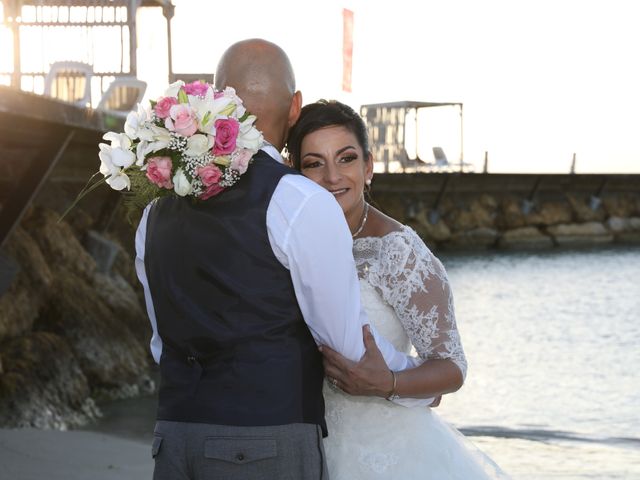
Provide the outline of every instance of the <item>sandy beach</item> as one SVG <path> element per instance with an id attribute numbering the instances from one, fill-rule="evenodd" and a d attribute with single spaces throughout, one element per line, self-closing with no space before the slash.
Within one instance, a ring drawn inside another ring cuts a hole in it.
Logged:
<path id="1" fill-rule="evenodd" d="M 152 479 L 153 463 L 150 452 L 150 445 L 141 441 L 131 440 L 106 434 L 86 431 L 63 431 L 28 429 L 0 429 L 0 479 L 5 480 L 76 480 L 131 480 Z"/>

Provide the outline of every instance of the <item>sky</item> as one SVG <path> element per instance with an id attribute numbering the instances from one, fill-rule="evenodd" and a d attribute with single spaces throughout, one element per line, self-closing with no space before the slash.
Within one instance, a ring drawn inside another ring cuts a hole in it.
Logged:
<path id="1" fill-rule="evenodd" d="M 172 23 L 174 72 L 212 74 L 223 50 L 234 41 L 259 36 L 279 44 L 290 56 L 305 103 L 322 98 L 336 98 L 356 108 L 363 104 L 404 100 L 432 102 L 462 102 L 464 106 L 463 128 L 464 159 L 481 171 L 486 151 L 490 172 L 568 172 L 575 153 L 577 173 L 640 173 L 640 30 L 637 26 L 640 3 L 636 0 L 397 0 L 323 0 L 314 2 L 299 0 L 245 0 L 241 2 L 217 2 L 209 0 L 173 0 L 176 7 Z M 138 76 L 149 83 L 147 97 L 158 96 L 166 84 L 167 72 L 165 59 L 166 39 L 165 25 L 159 9 L 141 9 L 138 28 Z M 418 121 L 418 154 L 430 161 L 431 146 L 442 146 L 451 161 L 460 158 L 460 124 L 458 111 L 454 107 L 422 110 Z M 352 93 L 342 92 L 342 10 L 346 7 L 354 12 Z"/>

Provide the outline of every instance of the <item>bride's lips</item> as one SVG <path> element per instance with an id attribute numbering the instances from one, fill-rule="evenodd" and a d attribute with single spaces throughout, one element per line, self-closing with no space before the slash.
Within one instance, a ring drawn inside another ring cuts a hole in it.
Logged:
<path id="1" fill-rule="evenodd" d="M 348 190 L 348 188 L 343 188 L 339 189 L 330 190 L 328 191 L 334 195 L 334 196 L 338 196 L 343 194 L 347 192 Z"/>

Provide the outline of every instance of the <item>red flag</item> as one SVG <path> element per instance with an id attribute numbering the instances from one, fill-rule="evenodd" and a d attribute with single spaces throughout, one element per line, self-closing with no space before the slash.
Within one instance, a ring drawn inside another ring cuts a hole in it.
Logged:
<path id="1" fill-rule="evenodd" d="M 343 91 L 350 92 L 352 91 L 352 66 L 353 44 L 353 27 L 354 15 L 353 11 L 347 9 L 343 9 L 343 72 L 342 87 Z"/>

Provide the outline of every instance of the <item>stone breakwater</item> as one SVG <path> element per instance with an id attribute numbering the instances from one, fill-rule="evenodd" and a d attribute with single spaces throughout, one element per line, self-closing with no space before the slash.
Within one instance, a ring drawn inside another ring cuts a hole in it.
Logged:
<path id="1" fill-rule="evenodd" d="M 436 175 L 413 178 L 397 176 L 392 179 L 382 176 L 374 186 L 372 196 L 374 203 L 391 216 L 413 227 L 432 249 L 527 249 L 592 246 L 613 243 L 640 243 L 640 176 L 618 189 L 610 187 L 611 191 L 602 191 L 603 181 L 588 180 L 596 187 L 592 194 L 582 179 L 572 186 L 570 176 L 554 176 L 547 179 L 549 186 L 545 187 L 539 179 L 525 184 L 522 179 L 516 179 L 521 185 L 509 185 L 509 176 L 505 176 L 505 182 L 502 187 L 483 180 L 484 175 L 470 175 L 466 180 L 453 176 L 448 187 L 446 178 Z"/>
<path id="2" fill-rule="evenodd" d="M 0 427 L 32 427 L 65 429 L 85 424 L 100 415 L 98 400 L 126 397 L 153 391 L 154 385 L 149 375 L 151 362 L 148 347 L 150 331 L 136 277 L 131 253 L 120 247 L 117 238 L 105 238 L 87 230 L 90 219 L 78 210 L 69 222 L 58 222 L 59 214 L 41 206 L 31 208 L 4 245 L 5 260 L 13 264 L 16 272 L 8 288 L 0 298 Z M 99 242 L 111 246 L 112 252 L 109 268 L 105 268 L 104 254 L 97 254 Z"/>

